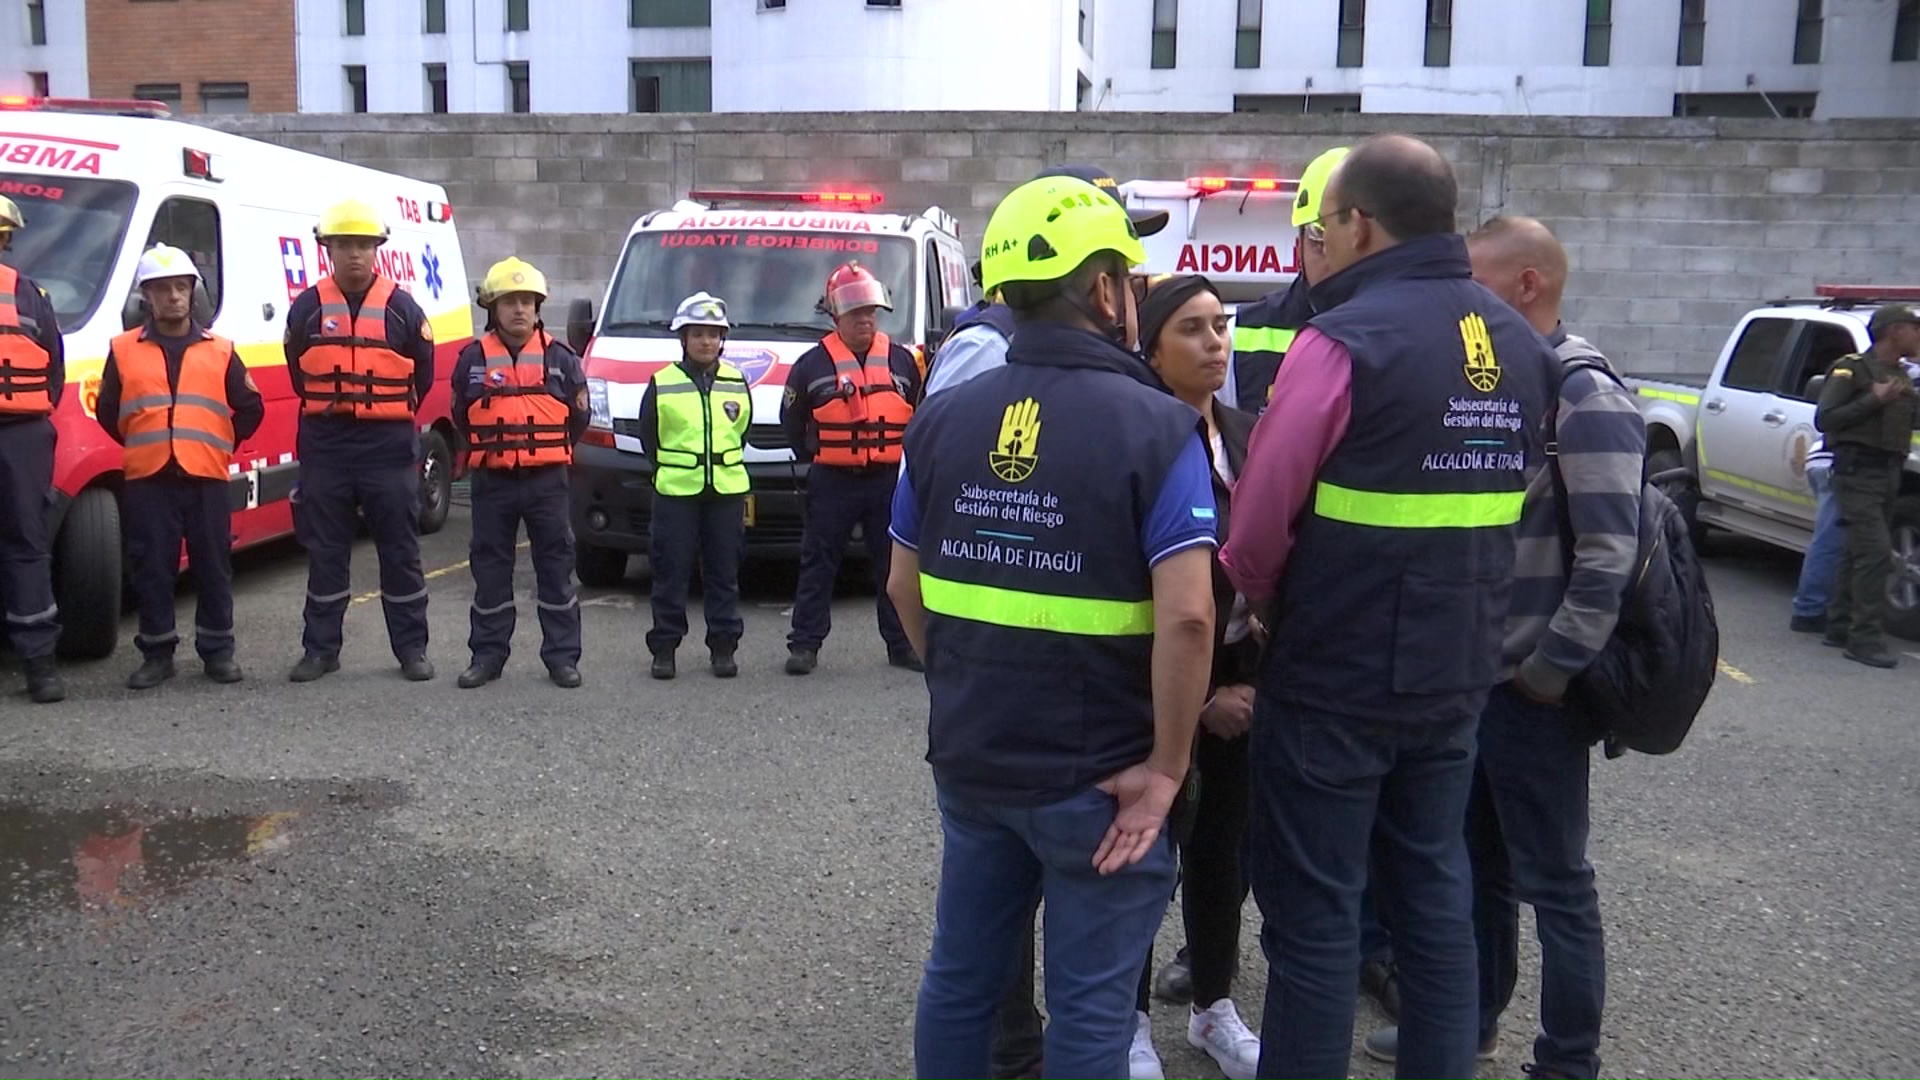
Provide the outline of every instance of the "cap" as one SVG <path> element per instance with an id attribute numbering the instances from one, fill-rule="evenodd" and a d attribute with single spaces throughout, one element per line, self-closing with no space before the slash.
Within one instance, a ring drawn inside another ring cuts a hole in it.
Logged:
<path id="1" fill-rule="evenodd" d="M 1082 180 L 1098 188 L 1122 205 L 1133 222 L 1138 236 L 1144 237 L 1156 234 L 1165 228 L 1169 221 L 1169 215 L 1167 211 L 1127 208 L 1118 189 L 1118 182 L 1104 170 L 1092 165 L 1063 165 L 1050 168 L 1037 175 L 1035 179 L 1055 177 L 1069 177 Z"/>
<path id="2" fill-rule="evenodd" d="M 1876 339 L 1888 329 L 1901 324 L 1920 324 L 1920 313 L 1916 313 L 1913 307 L 1903 304 L 1887 304 L 1877 309 L 1869 321 L 1869 333 Z"/>

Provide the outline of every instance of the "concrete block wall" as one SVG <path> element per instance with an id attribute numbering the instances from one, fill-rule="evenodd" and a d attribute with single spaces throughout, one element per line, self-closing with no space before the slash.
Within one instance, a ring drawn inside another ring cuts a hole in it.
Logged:
<path id="1" fill-rule="evenodd" d="M 1499 212 L 1544 218 L 1566 242 L 1574 271 L 1568 292 L 1567 319 L 1630 371 L 1692 373 L 1709 370 L 1728 329 L 1742 311 L 1771 298 L 1809 295 L 1816 282 L 1920 283 L 1920 120 L 1838 122 L 1421 116 L 866 113 L 771 115 L 261 115 L 205 118 L 204 122 L 238 133 L 443 184 L 455 208 L 470 279 L 499 257 L 518 253 L 547 272 L 558 300 L 601 295 L 632 220 L 701 186 L 792 187 L 871 185 L 885 191 L 888 211 L 914 213 L 935 204 L 957 215 L 973 247 L 992 208 L 1008 189 L 1051 163 L 1100 163 L 1121 180 L 1262 171 L 1293 175 L 1323 149 L 1383 130 L 1409 131 L 1433 142 L 1460 172 L 1462 229 Z"/>

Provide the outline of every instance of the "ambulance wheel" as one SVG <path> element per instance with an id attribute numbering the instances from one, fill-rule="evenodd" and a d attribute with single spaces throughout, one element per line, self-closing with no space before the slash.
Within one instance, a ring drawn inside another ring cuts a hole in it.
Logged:
<path id="1" fill-rule="evenodd" d="M 576 575 L 582 585 L 599 588 L 616 587 L 624 582 L 629 559 L 628 553 L 623 550 L 576 542 Z"/>
<path id="2" fill-rule="evenodd" d="M 437 533 L 444 525 L 449 515 L 452 500 L 453 460 L 451 449 L 444 434 L 435 429 L 423 435 L 422 442 L 421 511 L 418 530 L 423 534 Z"/>
<path id="3" fill-rule="evenodd" d="M 97 660 L 107 658 L 115 651 L 122 607 L 123 571 L 122 532 L 117 498 L 111 490 L 96 488 L 83 492 L 69 508 L 54 546 L 54 581 L 62 628 L 57 648 L 59 657 L 68 660 Z"/>

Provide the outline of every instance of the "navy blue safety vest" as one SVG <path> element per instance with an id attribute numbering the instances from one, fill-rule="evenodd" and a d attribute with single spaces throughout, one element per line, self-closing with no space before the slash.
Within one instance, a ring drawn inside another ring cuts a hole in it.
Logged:
<path id="1" fill-rule="evenodd" d="M 1145 364 L 1092 333 L 1051 323 L 1027 323 L 1011 344 L 1007 364 L 929 399 L 907 430 L 906 459 L 920 518 L 919 556 L 923 599 L 928 615 L 929 761 L 942 788 L 968 798 L 1008 805 L 1038 805 L 1064 798 L 1148 757 L 1154 738 L 1150 675 L 1153 610 L 1150 572 L 1141 546 L 1142 523 L 1180 454 L 1196 436 L 1197 414 L 1157 386 Z"/>
<path id="2" fill-rule="evenodd" d="M 1239 308 L 1235 315 L 1233 333 L 1233 364 L 1236 404 L 1239 409 L 1258 415 L 1266 409 L 1279 366 L 1299 330 L 1314 314 L 1305 277 L 1297 277 L 1288 289 Z"/>
<path id="3" fill-rule="evenodd" d="M 1477 716 L 1499 671 L 1501 633 L 1510 591 L 1518 523 L 1528 477 L 1541 463 L 1542 422 L 1553 400 L 1558 362 L 1552 348 L 1512 309 L 1472 280 L 1463 239 L 1452 234 L 1417 238 L 1362 261 L 1317 288 L 1313 327 L 1346 347 L 1352 358 L 1352 416 L 1345 436 L 1321 470 L 1283 574 L 1275 632 L 1263 664 L 1262 692 L 1313 711 L 1392 721 L 1439 721 Z"/>

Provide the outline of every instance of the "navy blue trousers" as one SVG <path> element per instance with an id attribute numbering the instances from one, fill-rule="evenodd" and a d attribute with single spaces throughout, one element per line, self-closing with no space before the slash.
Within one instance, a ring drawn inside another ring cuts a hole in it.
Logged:
<path id="1" fill-rule="evenodd" d="M 195 650 L 204 660 L 231 658 L 235 649 L 232 588 L 230 496 L 228 482 L 176 475 L 126 481 L 121 497 L 139 627 L 134 643 L 145 657 L 172 657 L 179 642 L 175 627 L 175 591 L 180 550 L 184 541 L 196 585 Z"/>
<path id="2" fill-rule="evenodd" d="M 344 616 L 351 598 L 350 559 L 357 524 L 356 511 L 365 518 L 376 546 L 383 610 L 393 653 L 401 661 L 424 657 L 428 642 L 427 587 L 421 567 L 418 526 L 420 473 L 416 464 L 364 469 L 303 460 L 292 509 L 297 537 L 310 556 L 302 645 L 306 655 L 337 657 L 342 645 Z"/>
<path id="3" fill-rule="evenodd" d="M 0 421 L 0 606 L 4 607 L 5 626 L 16 654 L 27 661 L 52 656 L 60 633 L 57 605 L 53 594 L 47 517 L 51 490 L 56 435 L 50 419 Z"/>
<path id="4" fill-rule="evenodd" d="M 477 469 L 471 475 L 472 507 L 471 568 L 476 588 L 470 611 L 469 647 L 474 664 L 505 665 L 518 616 L 512 587 L 520 525 L 525 522 L 536 581 L 535 601 L 542 634 L 541 660 L 550 668 L 578 665 L 582 650 L 581 613 L 574 585 L 575 547 L 571 527 L 567 468 L 561 464 L 519 469 Z"/>

